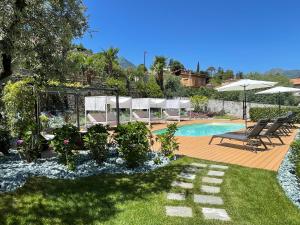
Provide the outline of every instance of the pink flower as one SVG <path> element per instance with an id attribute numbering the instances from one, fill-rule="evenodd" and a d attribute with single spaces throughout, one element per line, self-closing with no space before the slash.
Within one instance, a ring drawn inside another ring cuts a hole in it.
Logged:
<path id="1" fill-rule="evenodd" d="M 20 139 L 18 140 L 16 141 L 18 142 L 16 142 L 18 146 L 22 145 L 24 142 L 24 140 Z"/>
<path id="2" fill-rule="evenodd" d="M 69 144 L 69 140 L 67 139 L 64 140 L 64 145 L 68 145 Z"/>

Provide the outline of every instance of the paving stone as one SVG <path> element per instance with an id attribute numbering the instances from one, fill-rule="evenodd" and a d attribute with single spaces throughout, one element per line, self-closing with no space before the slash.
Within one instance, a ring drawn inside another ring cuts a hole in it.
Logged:
<path id="1" fill-rule="evenodd" d="M 194 197 L 194 202 L 197 203 L 205 204 L 218 205 L 223 205 L 223 201 L 221 197 L 209 195 L 199 195 L 195 194 Z"/>
<path id="2" fill-rule="evenodd" d="M 217 184 L 221 184 L 223 181 L 223 179 L 215 178 L 207 177 L 203 177 L 202 180 L 202 182 L 206 183 Z"/>
<path id="3" fill-rule="evenodd" d="M 180 206 L 166 206 L 166 215 L 169 216 L 186 217 L 192 217 L 192 208 L 188 207 Z"/>
<path id="4" fill-rule="evenodd" d="M 216 176 L 220 177 L 224 176 L 225 173 L 223 171 L 219 171 L 209 170 L 207 175 L 210 176 Z"/>
<path id="5" fill-rule="evenodd" d="M 170 200 L 179 200 L 180 201 L 185 200 L 185 194 L 179 193 L 168 193 L 167 195 L 167 199 Z"/>
<path id="6" fill-rule="evenodd" d="M 207 166 L 207 164 L 197 163 L 191 163 L 190 166 L 192 166 L 200 168 L 206 168 Z"/>
<path id="7" fill-rule="evenodd" d="M 183 168 L 185 169 L 183 171 L 187 173 L 195 173 L 199 171 L 199 168 L 193 167 L 190 166 L 190 167 Z"/>
<path id="8" fill-rule="evenodd" d="M 227 210 L 222 209 L 212 208 L 202 208 L 202 212 L 204 216 L 205 219 L 212 219 L 216 220 L 229 221 L 231 220 L 229 216 L 226 211 Z"/>
<path id="9" fill-rule="evenodd" d="M 186 172 L 181 172 L 178 176 L 178 177 L 191 180 L 194 180 L 196 176 L 195 174 L 185 173 Z"/>
<path id="10" fill-rule="evenodd" d="M 193 188 L 193 184 L 191 183 L 184 182 L 178 181 L 173 181 L 171 185 L 171 186 L 176 187 L 180 187 L 186 189 L 191 189 Z"/>
<path id="11" fill-rule="evenodd" d="M 220 192 L 220 187 L 209 186 L 203 185 L 201 187 L 201 191 L 204 192 L 208 193 L 215 194 Z"/>
<path id="12" fill-rule="evenodd" d="M 223 170 L 228 169 L 228 166 L 220 165 L 219 165 L 210 165 L 210 168 L 219 169 L 225 169 Z"/>

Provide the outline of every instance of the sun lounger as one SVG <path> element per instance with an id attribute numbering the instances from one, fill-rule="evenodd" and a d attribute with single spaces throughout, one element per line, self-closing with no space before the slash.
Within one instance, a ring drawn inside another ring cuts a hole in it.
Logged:
<path id="1" fill-rule="evenodd" d="M 244 133 L 230 132 L 222 134 L 217 135 L 213 135 L 209 143 L 210 144 L 211 144 L 214 138 L 221 138 L 221 144 L 224 138 L 225 139 L 241 141 L 244 143 L 248 143 L 251 147 L 255 148 L 257 146 L 261 144 L 263 145 L 266 150 L 267 148 L 266 144 L 262 141 L 260 134 L 263 129 L 265 128 L 268 123 L 269 119 L 262 119 L 257 122 L 257 123 L 251 130 Z"/>
<path id="2" fill-rule="evenodd" d="M 134 120 L 137 121 L 148 123 L 160 123 L 164 122 L 162 118 L 153 117 L 151 114 L 150 118 L 150 122 L 149 119 L 149 112 L 145 111 L 136 111 L 131 114 L 134 116 Z"/>
<path id="3" fill-rule="evenodd" d="M 273 146 L 274 146 L 271 139 L 273 138 L 277 138 L 282 143 L 280 144 L 285 144 L 284 143 L 280 136 L 281 134 L 280 130 L 281 128 L 284 124 L 286 120 L 285 119 L 287 118 L 283 117 L 278 117 L 268 128 L 268 129 L 262 131 L 260 134 L 261 137 L 266 137 Z"/>
<path id="4" fill-rule="evenodd" d="M 164 112 L 165 116 L 166 114 L 166 119 L 169 120 L 179 120 L 177 121 L 184 120 L 190 120 L 190 117 L 185 115 L 180 115 L 179 117 L 179 110 L 174 110 L 166 109 Z"/>
<path id="5" fill-rule="evenodd" d="M 107 123 L 106 120 L 106 114 L 103 112 L 98 112 L 96 113 L 89 113 L 88 112 L 87 117 L 93 125 L 94 124 L 115 125 L 117 125 L 117 120 L 116 115 L 112 112 L 108 112 L 107 115 Z"/>

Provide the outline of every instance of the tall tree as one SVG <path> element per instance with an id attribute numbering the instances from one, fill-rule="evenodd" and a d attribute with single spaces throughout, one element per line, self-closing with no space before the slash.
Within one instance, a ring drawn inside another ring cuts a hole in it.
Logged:
<path id="1" fill-rule="evenodd" d="M 184 70 L 184 65 L 180 62 L 177 60 L 170 59 L 169 64 L 170 70 L 173 74 L 178 75 L 180 75 L 181 71 Z"/>
<path id="2" fill-rule="evenodd" d="M 166 66 L 166 58 L 162 56 L 155 56 L 154 62 L 152 66 L 152 70 L 154 71 L 156 76 L 156 80 L 162 91 L 164 90 L 164 86 L 163 83 L 164 79 L 163 77 L 164 73 L 164 69 Z"/>
<path id="3" fill-rule="evenodd" d="M 198 62 L 197 64 L 196 73 L 200 73 L 200 63 Z"/>
<path id="4" fill-rule="evenodd" d="M 105 66 L 104 70 L 108 76 L 115 76 L 118 75 L 114 72 L 116 72 L 116 68 L 119 67 L 118 58 L 119 49 L 111 47 L 111 48 L 108 49 L 102 52 L 104 57 Z"/>
<path id="5" fill-rule="evenodd" d="M 211 77 L 212 77 L 216 70 L 215 67 L 211 66 L 207 68 L 207 73 L 208 71 Z"/>
<path id="6" fill-rule="evenodd" d="M 85 8 L 83 4 L 82 0 L 15 0 L 0 0 L 0 49 L 2 69 L 0 76 L 0 80 L 12 75 L 15 69 L 20 63 L 23 68 L 28 68 L 33 72 L 43 76 L 62 75 L 65 62 L 66 54 L 71 45 L 72 39 L 82 36 L 87 28 L 87 21 L 84 12 Z"/>

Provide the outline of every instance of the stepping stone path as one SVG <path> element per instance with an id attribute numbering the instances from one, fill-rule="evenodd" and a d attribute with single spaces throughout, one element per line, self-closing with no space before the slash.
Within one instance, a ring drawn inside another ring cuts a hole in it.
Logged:
<path id="1" fill-rule="evenodd" d="M 230 221 L 230 218 L 227 213 L 224 209 L 210 208 L 202 208 L 202 212 L 204 216 L 205 219 L 210 219 L 226 221 Z"/>
<path id="2" fill-rule="evenodd" d="M 188 217 L 193 217 L 192 208 L 183 206 L 166 206 L 166 212 L 167 216 L 171 216 Z"/>
<path id="3" fill-rule="evenodd" d="M 203 184 L 199 190 L 207 194 L 194 194 L 194 202 L 197 203 L 207 205 L 223 205 L 224 203 L 222 198 L 218 196 L 210 195 L 211 194 L 216 194 L 220 193 L 220 187 L 216 186 L 211 186 Z M 207 176 L 202 177 L 202 183 L 205 183 L 217 185 L 222 183 L 224 179 L 214 177 L 223 177 L 225 173 L 224 171 L 218 171 L 228 169 L 228 166 L 220 165 L 209 165 L 210 170 L 208 171 Z M 210 208 L 202 207 L 202 214 L 206 220 L 212 219 L 216 220 L 227 221 L 231 220 L 227 213 L 225 209 L 215 208 Z M 183 171 L 177 177 L 190 180 L 195 180 L 197 172 L 201 169 L 207 168 L 209 166 L 207 164 L 199 163 L 192 163 L 187 167 L 185 167 Z M 166 206 L 166 215 L 174 217 L 193 217 L 192 208 L 184 206 Z M 173 201 L 185 201 L 187 196 L 183 193 L 167 193 L 167 199 Z M 173 181 L 171 186 L 186 189 L 193 189 L 194 185 L 191 183 L 180 181 Z"/>
<path id="4" fill-rule="evenodd" d="M 201 187 L 201 191 L 206 193 L 215 194 L 219 193 L 220 191 L 220 187 L 210 186 L 202 185 Z"/>
<path id="5" fill-rule="evenodd" d="M 171 185 L 173 187 L 178 187 L 186 189 L 191 189 L 193 188 L 193 184 L 192 183 L 188 183 L 179 181 L 173 181 Z"/>
<path id="6" fill-rule="evenodd" d="M 210 165 L 210 168 L 216 169 L 220 169 L 224 170 L 228 169 L 228 166 L 218 165 Z"/>
<path id="7" fill-rule="evenodd" d="M 170 200 L 176 200 L 181 201 L 185 200 L 185 194 L 179 193 L 168 193 L 167 195 L 167 199 Z"/>
<path id="8" fill-rule="evenodd" d="M 221 197 L 214 196 L 210 195 L 199 195 L 195 194 L 194 197 L 194 202 L 197 203 L 205 204 L 216 205 L 223 205 L 223 201 Z"/>
<path id="9" fill-rule="evenodd" d="M 203 177 L 202 180 L 203 183 L 217 184 L 221 184 L 223 181 L 223 179 L 215 178 L 207 177 Z"/>
<path id="10" fill-rule="evenodd" d="M 195 174 L 185 173 L 187 172 L 182 172 L 177 176 L 180 178 L 189 179 L 190 180 L 194 180 L 196 176 Z"/>
<path id="11" fill-rule="evenodd" d="M 209 170 L 207 175 L 210 176 L 216 176 L 220 177 L 224 176 L 225 173 L 223 171 L 219 171 Z"/>

